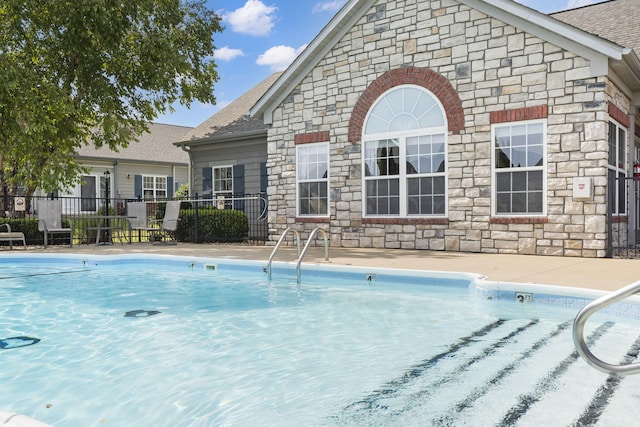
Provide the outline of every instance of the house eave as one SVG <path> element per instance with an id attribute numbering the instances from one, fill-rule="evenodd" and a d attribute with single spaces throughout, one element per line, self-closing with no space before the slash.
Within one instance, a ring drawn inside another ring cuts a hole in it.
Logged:
<path id="1" fill-rule="evenodd" d="M 209 137 L 194 140 L 184 141 L 173 143 L 179 147 L 197 147 L 205 145 L 233 142 L 264 137 L 266 141 L 268 131 L 265 127 L 265 129 L 236 133 L 220 135 L 216 136 L 215 134 Z"/>
<path id="2" fill-rule="evenodd" d="M 102 162 L 112 164 L 143 164 L 147 165 L 170 166 L 187 167 L 189 162 L 171 162 L 163 161 L 131 159 L 119 159 L 110 157 L 82 156 L 75 156 L 76 159 L 82 162 L 88 163 L 89 162 Z"/>

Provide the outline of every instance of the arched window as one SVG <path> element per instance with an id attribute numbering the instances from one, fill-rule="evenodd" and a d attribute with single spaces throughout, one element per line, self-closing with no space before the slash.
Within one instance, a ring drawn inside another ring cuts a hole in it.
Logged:
<path id="1" fill-rule="evenodd" d="M 369 111 L 363 127 L 363 161 L 364 217 L 375 217 L 445 216 L 447 212 L 446 146 L 447 124 L 445 112 L 438 99 L 430 92 L 420 86 L 410 85 L 401 85 L 393 88 L 382 94 Z"/>

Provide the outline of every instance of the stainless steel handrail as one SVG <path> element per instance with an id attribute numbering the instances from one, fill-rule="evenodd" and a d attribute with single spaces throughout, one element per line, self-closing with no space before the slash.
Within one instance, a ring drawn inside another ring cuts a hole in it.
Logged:
<path id="1" fill-rule="evenodd" d="M 572 330 L 574 344 L 581 357 L 591 366 L 605 373 L 620 376 L 636 374 L 640 373 L 640 363 L 621 365 L 608 363 L 598 358 L 589 350 L 584 338 L 584 328 L 588 318 L 596 312 L 610 305 L 634 295 L 640 291 L 640 281 L 634 283 L 597 299 L 586 305 L 577 315 L 573 323 L 573 332 Z"/>
<path id="2" fill-rule="evenodd" d="M 267 268 L 267 273 L 269 281 L 272 275 L 271 270 L 272 261 L 275 254 L 289 232 L 293 232 L 296 238 L 295 243 L 296 241 L 297 255 L 299 258 L 300 252 L 300 236 L 299 232 L 295 229 L 289 227 L 284 231 L 280 237 L 269 258 Z"/>
<path id="3" fill-rule="evenodd" d="M 299 256 L 297 260 L 296 269 L 296 273 L 297 283 L 300 283 L 300 276 L 301 278 L 300 268 L 302 260 L 313 239 L 318 232 L 322 232 L 324 239 L 325 261 L 329 261 L 328 248 L 328 239 L 326 231 L 320 228 L 315 228 L 311 233 L 308 240 L 304 247 L 302 252 Z"/>

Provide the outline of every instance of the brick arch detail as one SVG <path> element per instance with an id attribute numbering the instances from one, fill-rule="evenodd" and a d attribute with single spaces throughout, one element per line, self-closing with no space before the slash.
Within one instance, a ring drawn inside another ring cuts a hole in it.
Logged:
<path id="1" fill-rule="evenodd" d="M 420 86 L 430 91 L 437 97 L 444 107 L 448 123 L 448 131 L 458 135 L 464 127 L 464 115 L 461 101 L 456 91 L 446 78 L 432 70 L 427 68 L 411 67 L 389 70 L 368 86 L 356 103 L 349 122 L 348 140 L 353 143 L 361 141 L 364 122 L 368 112 L 377 99 L 388 90 L 399 85 L 411 84 Z"/>

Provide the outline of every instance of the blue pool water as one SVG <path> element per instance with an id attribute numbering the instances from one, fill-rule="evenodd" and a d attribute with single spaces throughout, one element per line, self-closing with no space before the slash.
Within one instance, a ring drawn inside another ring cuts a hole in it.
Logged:
<path id="1" fill-rule="evenodd" d="M 466 377 L 444 376 L 446 364 L 473 361 L 464 372 L 479 368 L 485 359 L 513 344 L 523 355 L 540 340 L 560 336 L 563 351 L 571 352 L 568 325 L 575 311 L 478 297 L 472 275 L 439 273 L 426 277 L 399 272 L 367 269 L 304 270 L 302 283 L 297 284 L 291 266 L 275 266 L 272 282 L 267 280 L 263 264 L 169 257 L 85 257 L 7 258 L 0 261 L 0 372 L 0 409 L 21 413 L 55 426 L 143 426 L 446 425 L 455 412 L 444 387 L 471 384 L 480 373 Z M 485 344 L 494 350 L 473 349 Z M 510 365 L 500 358 L 496 366 Z M 475 425 L 462 419 L 460 425 Z M 426 401 L 433 407 L 425 412 Z M 473 400 L 486 399 L 483 393 Z"/>

